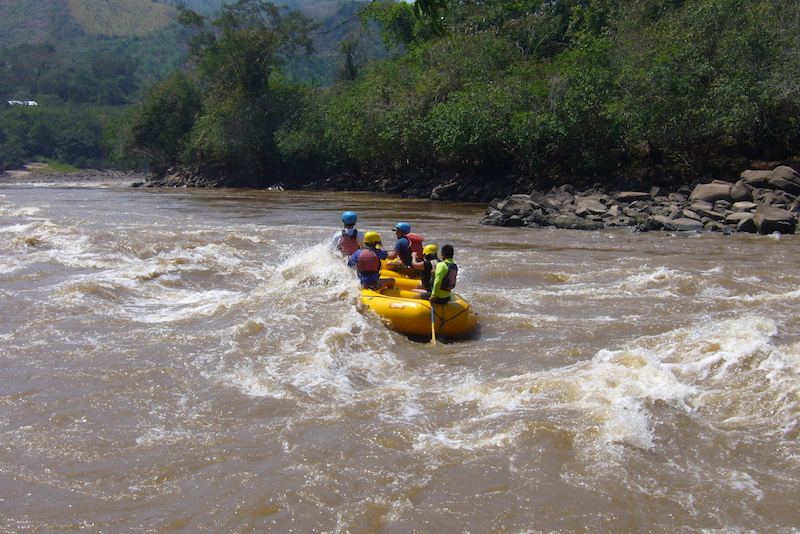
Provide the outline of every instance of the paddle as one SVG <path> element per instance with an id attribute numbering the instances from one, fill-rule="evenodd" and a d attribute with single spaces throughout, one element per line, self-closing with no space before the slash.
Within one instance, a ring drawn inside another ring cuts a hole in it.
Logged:
<path id="1" fill-rule="evenodd" d="M 435 321 L 435 319 L 434 303 L 432 301 L 431 303 L 431 331 L 432 331 L 430 344 L 435 345 L 436 345 Z"/>

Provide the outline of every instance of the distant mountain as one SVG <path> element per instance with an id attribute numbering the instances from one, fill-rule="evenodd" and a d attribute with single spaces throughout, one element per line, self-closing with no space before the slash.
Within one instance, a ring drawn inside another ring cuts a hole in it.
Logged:
<path id="1" fill-rule="evenodd" d="M 163 30 L 176 22 L 178 13 L 176 9 L 170 6 L 150 0 L 68 0 L 70 12 L 85 33 L 95 35 L 118 36 L 142 36 L 155 33 Z"/>
<path id="2" fill-rule="evenodd" d="M 0 0 L 0 103 L 12 100 L 39 102 L 36 107 L 0 105 L 0 169 L 17 167 L 36 158 L 48 158 L 82 167 L 103 167 L 107 165 L 103 143 L 105 127 L 119 117 L 157 81 L 169 79 L 182 65 L 192 31 L 178 23 L 178 0 Z M 357 32 L 362 47 L 356 56 L 359 64 L 386 54 L 374 22 L 370 31 L 357 20 L 343 25 L 370 0 L 273 0 L 274 4 L 301 11 L 322 25 L 313 37 L 315 53 L 308 57 L 292 57 L 285 67 L 286 76 L 299 82 L 326 85 L 337 79 L 343 62 L 341 41 Z M 224 0 L 184 0 L 180 4 L 211 17 L 221 13 Z"/>
<path id="3" fill-rule="evenodd" d="M 351 0 L 270 0 L 277 6 L 284 6 L 293 10 L 299 10 L 315 20 L 322 21 L 327 17 L 335 15 L 344 5 L 353 4 L 360 4 Z M 205 15 L 211 15 L 219 12 L 223 3 L 230 3 L 234 0 L 157 0 L 163 3 L 173 6 L 181 5 Z M 364 2 L 361 2 L 359 7 L 363 7 Z"/>
<path id="4" fill-rule="evenodd" d="M 178 12 L 174 7 L 149 0 L 38 0 L 32 1 L 0 0 L 0 47 L 8 47 L 26 43 L 55 42 L 67 41 L 85 36 L 140 37 L 160 32 L 176 23 Z"/>
<path id="5" fill-rule="evenodd" d="M 0 49 L 21 44 L 48 42 L 58 43 L 86 36 L 127 37 L 144 37 L 161 32 L 177 23 L 178 10 L 175 6 L 184 5 L 203 14 L 212 15 L 220 11 L 225 0 L 5 0 L 0 0 Z M 303 12 L 315 20 L 324 21 L 341 13 L 344 7 L 353 6 L 352 12 L 363 6 L 364 2 L 326 0 L 274 0 L 276 5 Z"/>
<path id="6" fill-rule="evenodd" d="M 0 0 L 0 51 L 26 44 L 51 43 L 60 54 L 84 57 L 88 55 L 107 54 L 128 58 L 136 63 L 137 77 L 142 80 L 163 78 L 179 66 L 182 58 L 187 32 L 177 21 L 179 4 L 211 16 L 220 12 L 223 5 L 234 0 Z M 311 57 L 293 59 L 287 67 L 298 80 L 328 83 L 337 75 L 338 64 L 341 60 L 340 41 L 351 31 L 365 31 L 357 21 L 337 27 L 367 4 L 367 0 L 273 0 L 274 4 L 293 10 L 300 10 L 312 19 L 323 24 L 321 30 L 314 36 L 315 54 Z M 385 53 L 379 33 L 373 23 L 371 32 L 363 40 L 363 58 L 383 57 Z"/>
<path id="7" fill-rule="evenodd" d="M 228 3 L 232 0 L 158 0 L 161 2 L 173 6 L 177 6 L 182 5 L 189 9 L 193 10 L 205 15 L 213 14 L 219 11 L 223 3 Z"/>

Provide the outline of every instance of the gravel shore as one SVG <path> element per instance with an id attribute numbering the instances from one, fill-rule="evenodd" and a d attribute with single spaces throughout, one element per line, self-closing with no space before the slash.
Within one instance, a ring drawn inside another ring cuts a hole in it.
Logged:
<path id="1" fill-rule="evenodd" d="M 103 182 L 136 184 L 145 182 L 152 176 L 148 173 L 140 173 L 129 171 L 107 170 L 83 170 L 75 172 L 58 172 L 49 170 L 44 166 L 34 165 L 26 166 L 26 170 L 15 170 L 0 172 L 0 184 L 43 183 Z"/>

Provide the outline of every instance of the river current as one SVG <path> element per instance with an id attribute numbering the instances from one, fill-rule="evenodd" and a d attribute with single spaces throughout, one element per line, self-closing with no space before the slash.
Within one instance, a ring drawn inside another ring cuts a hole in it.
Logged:
<path id="1" fill-rule="evenodd" d="M 797 532 L 800 528 L 800 236 L 530 229 L 479 226 L 485 206 L 402 199 L 374 194 L 130 188 L 123 184 L 0 184 L 0 532 L 560 533 Z M 431 244 L 452 243 L 459 268 L 458 292 L 477 309 L 481 328 L 472 338 L 430 345 L 387 330 L 376 316 L 359 311 L 356 276 L 327 247 L 345 209 L 358 212 L 360 229 L 380 232 L 387 247 L 394 246 L 393 224 L 405 220 Z"/>

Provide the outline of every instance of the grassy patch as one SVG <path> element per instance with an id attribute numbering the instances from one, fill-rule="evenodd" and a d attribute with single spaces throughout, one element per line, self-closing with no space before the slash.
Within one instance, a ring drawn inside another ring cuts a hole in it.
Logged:
<path id="1" fill-rule="evenodd" d="M 62 173 L 80 172 L 81 169 L 68 164 L 50 160 L 46 160 L 48 161 L 32 163 L 26 165 L 26 169 L 33 173 L 39 174 Z"/>
<path id="2" fill-rule="evenodd" d="M 74 18 L 86 33 L 114 36 L 143 36 L 162 30 L 176 21 L 177 10 L 164 4 L 156 3 L 150 0 L 68 0 L 70 11 Z"/>

